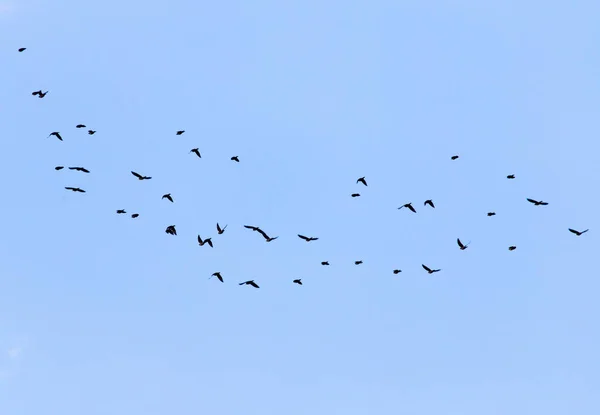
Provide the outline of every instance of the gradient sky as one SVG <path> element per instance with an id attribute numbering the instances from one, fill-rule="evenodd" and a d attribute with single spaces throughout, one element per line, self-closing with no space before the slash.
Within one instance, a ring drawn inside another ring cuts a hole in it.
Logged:
<path id="1" fill-rule="evenodd" d="M 0 241 L 0 412 L 4 415 L 306 414 L 585 415 L 600 412 L 600 372 L 598 318 L 598 220 L 600 73 L 600 3 L 592 1 L 401 1 L 58 1 L 0 0 L 0 166 L 3 220 Z M 244 225 L 257 225 L 278 240 L 268 243 Z M 196 234 L 213 237 L 214 249 L 196 244 Z M 57 165 L 88 167 L 90 174 L 54 169 Z M 80 122 L 98 131 L 93 137 L 73 127 Z M 473 242 L 465 252 L 457 248 L 456 237 Z M 136 181 L 130 169 L 154 177 L 149 181 Z M 141 214 L 137 219 L 115 213 L 117 208 Z M 321 238 L 308 244 L 296 237 L 298 233 Z M 50 91 L 43 100 L 29 94 L 39 88 Z M 66 191 L 64 185 L 86 188 L 85 195 Z M 532 206 L 526 197 L 548 201 L 549 206 Z M 412 201 L 418 214 L 396 207 Z M 215 222 L 229 226 L 223 235 L 216 235 Z M 236 284 L 254 278 L 261 289 Z M 421 263 L 443 270 L 428 276 Z M 178 236 L 166 235 L 163 229 L 176 224 Z M 568 227 L 591 231 L 577 238 Z M 226 283 L 207 278 L 217 270 Z M 202 160 L 187 152 L 199 146 Z M 47 135 L 59 130 L 65 142 Z M 366 175 L 369 187 L 354 183 Z M 174 205 L 160 198 L 170 191 Z M 437 208 L 422 207 L 430 197 Z"/>

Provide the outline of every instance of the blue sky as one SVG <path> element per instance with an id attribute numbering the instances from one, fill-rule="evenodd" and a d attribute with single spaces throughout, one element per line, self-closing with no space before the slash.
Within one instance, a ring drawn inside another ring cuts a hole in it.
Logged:
<path id="1" fill-rule="evenodd" d="M 557 4 L 539 1 L 404 1 L 102 2 L 0 0 L 0 128 L 4 218 L 0 249 L 0 412 L 7 415 L 52 414 L 335 414 L 596 414 L 600 408 L 597 315 L 597 214 L 600 150 L 598 145 L 600 4 L 588 0 Z M 257 225 L 279 240 L 267 243 L 244 225 Z M 213 237 L 214 249 L 196 244 L 196 234 Z M 90 174 L 54 169 L 56 165 L 88 167 Z M 80 122 L 97 131 L 93 137 L 73 127 Z M 465 252 L 457 248 L 456 237 L 473 242 Z M 568 227 L 591 230 L 579 238 L 567 232 Z M 549 201 L 545 207 L 529 205 L 527 197 Z M 141 214 L 137 219 L 115 213 L 117 208 Z M 63 186 L 81 186 L 86 194 L 68 193 Z M 321 238 L 308 244 L 296 237 L 298 233 Z M 37 89 L 50 90 L 43 100 L 30 95 Z M 130 170 L 154 177 L 139 183 Z M 412 201 L 418 214 L 396 207 Z M 215 222 L 229 226 L 223 235 L 216 235 Z M 254 278 L 261 289 L 236 284 Z M 443 270 L 428 276 L 421 263 Z M 220 270 L 226 283 L 207 277 Z M 175 204 L 160 199 L 164 193 L 172 193 Z M 422 207 L 425 199 L 433 199 L 436 209 Z M 59 130 L 65 142 L 46 136 Z M 179 236 L 163 233 L 173 223 Z M 199 146 L 202 160 L 187 152 Z M 354 183 L 365 175 L 369 187 Z M 302 277 L 303 287 L 291 283 Z"/>

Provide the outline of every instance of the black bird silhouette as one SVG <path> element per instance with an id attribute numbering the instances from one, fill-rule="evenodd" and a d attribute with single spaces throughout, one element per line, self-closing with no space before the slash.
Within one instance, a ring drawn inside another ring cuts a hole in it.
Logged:
<path id="1" fill-rule="evenodd" d="M 238 156 L 234 156 L 230 158 L 232 159 L 231 160 L 236 162 L 240 162 L 239 158 Z"/>
<path id="2" fill-rule="evenodd" d="M 431 199 L 426 200 L 424 203 L 424 207 L 425 205 L 429 205 L 433 208 L 435 208 L 435 207 Z"/>
<path id="3" fill-rule="evenodd" d="M 49 91 L 43 92 L 40 91 L 37 95 L 39 96 L 37 97 L 41 99 L 44 98 L 46 96 Z"/>
<path id="4" fill-rule="evenodd" d="M 423 269 L 424 269 L 430 274 L 441 271 L 441 269 L 432 269 L 423 264 L 422 265 Z"/>
<path id="5" fill-rule="evenodd" d="M 299 285 L 302 285 L 302 283 L 301 279 L 297 279 L 293 280 L 293 283 L 295 283 Z"/>
<path id="6" fill-rule="evenodd" d="M 362 260 L 359 260 L 354 262 L 356 264 L 354 265 L 359 265 L 363 263 L 363 261 Z"/>
<path id="7" fill-rule="evenodd" d="M 74 192 L 78 192 L 85 193 L 85 190 L 82 189 L 77 187 L 78 188 L 74 187 L 65 187 L 65 189 L 70 190 Z"/>
<path id="8" fill-rule="evenodd" d="M 176 235 L 177 235 L 176 228 L 175 230 L 175 225 L 171 225 L 167 227 L 165 231 L 167 234 Z"/>
<path id="9" fill-rule="evenodd" d="M 56 165 L 55 170 L 59 171 L 57 170 L 61 170 L 65 167 L 63 166 L 57 166 Z"/>
<path id="10" fill-rule="evenodd" d="M 402 271 L 398 269 L 394 269 L 393 272 L 394 274 L 398 274 L 402 272 Z"/>
<path id="11" fill-rule="evenodd" d="M 367 181 L 366 183 L 365 177 L 360 177 L 362 178 L 357 179 L 356 183 L 358 184 L 360 182 L 365 186 L 367 186 Z"/>
<path id="12" fill-rule="evenodd" d="M 60 141 L 63 141 L 63 139 L 60 134 L 59 132 L 54 132 L 50 133 L 48 137 L 52 136 L 56 136 Z"/>
<path id="13" fill-rule="evenodd" d="M 451 160 L 455 160 L 459 158 L 459 156 L 457 155 L 455 155 L 451 157 Z"/>
<path id="14" fill-rule="evenodd" d="M 487 215 L 489 217 L 494 216 L 497 214 L 494 212 L 488 212 Z"/>
<path id="15" fill-rule="evenodd" d="M 537 206 L 542 205 L 548 205 L 548 203 L 546 202 L 541 201 L 537 201 L 533 199 L 527 198 L 528 201 L 533 204 Z"/>
<path id="16" fill-rule="evenodd" d="M 170 193 L 163 195 L 161 199 L 165 199 L 165 198 L 171 202 L 173 203 L 174 202 L 172 197 Z"/>
<path id="17" fill-rule="evenodd" d="M 191 154 L 192 152 L 196 154 L 200 159 L 201 157 L 201 155 L 199 151 L 199 148 L 195 148 L 191 150 L 190 151 Z"/>
<path id="18" fill-rule="evenodd" d="M 590 229 L 587 229 L 583 231 L 578 231 L 574 229 L 569 228 L 569 231 L 573 233 L 578 236 L 580 236 L 584 233 L 588 231 Z"/>
<path id="19" fill-rule="evenodd" d="M 315 241 L 319 239 L 320 238 L 312 237 L 307 237 L 303 235 L 298 234 L 298 237 L 308 242 L 313 241 Z"/>
<path id="20" fill-rule="evenodd" d="M 465 250 L 468 246 L 470 244 L 468 243 L 465 245 L 461 242 L 459 238 L 457 238 L 457 243 L 458 245 L 461 250 Z"/>
<path id="21" fill-rule="evenodd" d="M 353 197 L 358 197 L 361 195 L 358 193 L 352 193 L 354 194 L 351 194 L 351 197 L 355 198 Z"/>
<path id="22" fill-rule="evenodd" d="M 120 209 L 115 212 L 118 214 L 125 214 L 127 213 L 124 209 Z"/>
<path id="23" fill-rule="evenodd" d="M 221 272 L 216 272 L 212 274 L 210 278 L 208 279 L 212 278 L 212 276 L 216 276 L 219 280 L 219 281 L 223 283 L 224 281 L 223 282 L 223 278 L 220 273 Z"/>
<path id="24" fill-rule="evenodd" d="M 86 173 L 90 173 L 91 172 L 87 169 L 83 167 L 69 167 L 70 170 L 74 170 Z"/>
<path id="25" fill-rule="evenodd" d="M 320 263 L 322 264 L 320 265 L 330 265 L 328 261 L 324 261 Z"/>
<path id="26" fill-rule="evenodd" d="M 261 288 L 253 281 L 255 280 L 251 280 L 247 281 L 244 282 L 238 284 L 240 285 L 250 285 L 256 288 Z"/>
<path id="27" fill-rule="evenodd" d="M 408 208 L 410 210 L 414 213 L 416 213 L 416 211 L 412 205 L 411 203 L 407 203 L 397 209 L 402 209 L 404 207 Z"/>
<path id="28" fill-rule="evenodd" d="M 22 52 L 26 50 L 26 48 L 24 47 L 22 47 L 18 49 L 18 52 Z"/>
<path id="29" fill-rule="evenodd" d="M 507 249 L 510 251 L 512 251 L 516 249 L 518 247 L 514 246 L 511 246 Z"/>
<path id="30" fill-rule="evenodd" d="M 224 232 L 228 225 L 224 225 L 226 226 L 223 228 L 220 227 L 218 222 L 216 226 L 217 227 L 217 231 L 219 235 L 224 233 Z"/>
<path id="31" fill-rule="evenodd" d="M 200 246 L 207 244 L 208 244 L 212 249 L 213 245 L 211 238 L 209 238 L 202 240 L 202 239 L 199 234 L 197 238 L 197 239 Z"/>
<path id="32" fill-rule="evenodd" d="M 88 134 L 91 135 L 95 134 L 97 132 L 94 130 L 88 130 Z"/>
<path id="33" fill-rule="evenodd" d="M 82 124 L 78 124 L 77 126 L 76 124 L 76 128 L 86 128 L 86 125 Z"/>
<path id="34" fill-rule="evenodd" d="M 136 218 L 140 215 L 137 213 L 135 213 L 131 215 L 132 218 Z"/>
<path id="35" fill-rule="evenodd" d="M 267 242 L 270 242 L 278 238 L 278 236 L 276 237 L 270 237 L 262 230 L 259 227 L 244 225 L 244 227 L 258 232 L 264 237 Z"/>
<path id="36" fill-rule="evenodd" d="M 507 175 L 507 179 L 515 179 L 515 175 L 513 174 L 509 175 Z"/>
<path id="37" fill-rule="evenodd" d="M 152 178 L 153 177 L 143 176 L 133 171 L 131 171 L 132 174 L 140 180 L 148 180 Z"/>
<path id="38" fill-rule="evenodd" d="M 184 130 L 180 130 L 176 132 L 176 135 L 181 135 L 186 131 Z"/>

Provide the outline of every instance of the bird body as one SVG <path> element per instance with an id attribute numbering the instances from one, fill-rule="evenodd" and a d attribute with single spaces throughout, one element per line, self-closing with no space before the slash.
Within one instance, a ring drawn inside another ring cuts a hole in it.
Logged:
<path id="1" fill-rule="evenodd" d="M 115 212 L 118 214 L 126 214 L 126 211 L 124 209 L 120 209 Z"/>
<path id="2" fill-rule="evenodd" d="M 455 155 L 451 157 L 451 160 L 455 160 L 459 158 L 459 156 L 457 155 Z"/>
<path id="3" fill-rule="evenodd" d="M 22 47 L 18 49 L 18 52 L 22 52 L 26 50 L 26 48 L 24 47 Z"/>
<path id="4" fill-rule="evenodd" d="M 152 179 L 152 177 L 144 176 L 141 175 L 133 171 L 131 171 L 132 174 L 140 180 L 147 180 Z"/>
<path id="5" fill-rule="evenodd" d="M 239 163 L 240 161 L 238 156 L 235 156 L 231 157 L 231 160 Z"/>
<path id="6" fill-rule="evenodd" d="M 214 276 L 216 276 L 219 280 L 219 281 L 223 283 L 224 282 L 223 278 L 220 273 L 221 272 L 216 272 L 212 274 L 211 277 Z"/>
<path id="7" fill-rule="evenodd" d="M 163 195 L 161 199 L 165 199 L 165 198 L 171 202 L 173 203 L 174 202 L 172 197 L 170 193 Z"/>
<path id="8" fill-rule="evenodd" d="M 320 238 L 311 237 L 307 237 L 303 235 L 298 234 L 298 237 L 306 241 L 307 242 L 318 240 Z"/>
<path id="9" fill-rule="evenodd" d="M 412 205 L 412 203 L 407 203 L 397 209 L 402 209 L 404 207 L 408 208 L 410 210 L 414 213 L 416 213 L 416 211 Z"/>
<path id="10" fill-rule="evenodd" d="M 83 167 L 69 167 L 70 170 L 74 170 L 86 173 L 90 173 L 91 172 L 87 169 Z"/>
<path id="11" fill-rule="evenodd" d="M 351 194 L 351 197 L 355 198 L 353 197 L 358 197 L 361 195 L 358 193 L 352 193 L 354 194 Z"/>
<path id="12" fill-rule="evenodd" d="M 356 183 L 358 184 L 359 182 L 363 184 L 365 186 L 367 186 L 367 183 L 365 177 L 360 177 L 362 178 L 357 179 Z"/>
<path id="13" fill-rule="evenodd" d="M 198 234 L 197 239 L 200 246 L 205 246 L 203 245 L 208 244 L 212 249 L 213 245 L 211 238 L 204 239 L 204 241 Z"/>
<path id="14" fill-rule="evenodd" d="M 199 151 L 199 148 L 195 148 L 191 150 L 190 151 L 191 154 L 192 152 L 197 155 L 197 157 L 201 158 L 201 155 Z"/>
<path id="15" fill-rule="evenodd" d="M 441 271 L 441 269 L 432 269 L 427 266 L 423 264 L 422 265 L 423 269 L 424 269 L 430 274 Z"/>
<path id="16" fill-rule="evenodd" d="M 88 130 L 88 134 L 91 135 L 93 135 L 97 132 L 94 130 Z"/>
<path id="17" fill-rule="evenodd" d="M 429 205 L 433 208 L 435 208 L 435 206 L 432 201 L 433 200 L 429 199 L 424 202 L 424 207 L 425 205 Z"/>
<path id="18" fill-rule="evenodd" d="M 57 170 L 61 170 L 65 167 L 63 166 L 57 166 L 56 165 L 55 170 L 59 171 Z"/>
<path id="19" fill-rule="evenodd" d="M 402 271 L 398 269 L 394 269 L 393 272 L 394 274 L 398 274 L 402 272 Z"/>
<path id="20" fill-rule="evenodd" d="M 51 133 L 50 133 L 48 137 L 53 136 L 57 137 L 60 141 L 63 141 L 63 139 L 59 132 L 53 132 Z"/>
<path id="21" fill-rule="evenodd" d="M 321 265 L 327 266 L 330 265 L 328 261 L 325 261 L 321 262 Z"/>
<path id="22" fill-rule="evenodd" d="M 465 246 L 462 242 L 461 242 L 459 238 L 457 238 L 457 243 L 460 249 L 461 250 L 466 250 L 469 244 L 468 242 Z"/>
<path id="23" fill-rule="evenodd" d="M 528 201 L 533 204 L 537 206 L 542 205 L 544 206 L 549 204 L 547 202 L 539 201 L 529 198 L 527 198 L 527 202 Z"/>
<path id="24" fill-rule="evenodd" d="M 356 264 L 354 265 L 359 265 L 363 263 L 363 262 L 362 260 L 358 260 L 354 262 Z"/>
<path id="25" fill-rule="evenodd" d="M 514 246 L 511 246 L 507 249 L 510 251 L 512 251 L 516 249 L 518 247 Z"/>
<path id="26" fill-rule="evenodd" d="M 261 288 L 253 281 L 255 280 L 249 280 L 238 284 L 241 285 L 248 285 L 252 286 L 256 288 Z"/>
<path id="27" fill-rule="evenodd" d="M 177 134 L 178 136 L 183 134 L 185 131 L 186 130 L 180 130 L 176 132 L 176 136 Z"/>
<path id="28" fill-rule="evenodd" d="M 509 175 L 507 175 L 507 179 L 515 179 L 515 175 L 513 174 Z"/>
<path id="29" fill-rule="evenodd" d="M 76 128 L 80 129 L 81 128 L 86 128 L 86 125 L 82 124 L 78 124 L 77 126 L 76 124 Z"/>
<path id="30" fill-rule="evenodd" d="M 177 235 L 176 228 L 175 230 L 175 225 L 171 225 L 167 227 L 165 231 L 168 234 L 173 235 Z"/>
<path id="31" fill-rule="evenodd" d="M 494 212 L 488 212 L 487 215 L 489 217 L 494 216 L 497 214 Z"/>
<path id="32" fill-rule="evenodd" d="M 135 213 L 131 215 L 132 218 L 136 218 L 140 215 L 137 213 Z"/>
<path id="33" fill-rule="evenodd" d="M 296 279 L 292 281 L 294 282 L 293 283 L 300 285 L 302 285 L 302 283 L 301 279 Z"/>
<path id="34" fill-rule="evenodd" d="M 588 229 L 587 229 L 583 231 L 578 231 L 574 229 L 569 228 L 569 230 L 570 232 L 575 234 L 576 236 L 580 236 L 584 233 L 588 232 L 590 230 Z"/>
<path id="35" fill-rule="evenodd" d="M 78 192 L 85 193 L 86 191 L 80 188 L 76 187 L 65 187 L 65 189 L 70 190 L 74 192 Z"/>
<path id="36" fill-rule="evenodd" d="M 224 225 L 226 226 L 223 228 L 220 227 L 218 222 L 216 226 L 217 227 L 217 231 L 219 235 L 224 233 L 224 232 L 228 225 Z"/>

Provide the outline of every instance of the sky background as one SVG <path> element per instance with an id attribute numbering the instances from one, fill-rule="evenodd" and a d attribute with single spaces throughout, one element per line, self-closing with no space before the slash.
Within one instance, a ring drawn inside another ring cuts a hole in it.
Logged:
<path id="1" fill-rule="evenodd" d="M 0 412 L 4 415 L 307 414 L 597 414 L 600 410 L 600 372 L 598 318 L 598 221 L 600 69 L 600 3 L 592 1 L 385 1 L 52 1 L 0 0 L 0 120 L 3 229 L 0 238 Z M 268 243 L 242 225 L 257 225 L 278 240 Z M 214 248 L 197 246 L 196 235 L 213 236 Z M 90 174 L 54 169 L 56 165 L 88 167 Z M 80 122 L 97 131 L 93 137 L 73 127 Z M 149 181 L 136 181 L 130 170 L 154 177 Z M 141 214 L 137 219 L 115 213 L 117 208 Z M 298 233 L 321 238 L 308 244 L 296 237 Z M 549 206 L 532 206 L 526 197 L 548 201 Z M 63 186 L 82 186 L 86 194 L 67 192 Z M 458 250 L 456 238 L 472 243 L 466 251 Z M 37 89 L 50 90 L 43 100 L 30 95 Z M 418 214 L 396 207 L 412 201 Z M 261 289 L 236 284 L 254 278 Z M 428 276 L 421 263 L 443 270 Z M 178 236 L 165 235 L 167 225 L 176 225 Z M 223 235 L 216 235 L 215 223 L 229 226 Z M 207 278 L 220 270 L 226 283 Z M 578 238 L 567 228 L 591 231 Z M 433 199 L 436 209 L 422 207 L 425 199 Z M 199 146 L 202 160 L 187 152 Z M 59 130 L 65 142 L 47 135 Z M 176 203 L 160 200 L 169 191 Z M 365 175 L 369 187 L 354 183 Z"/>

